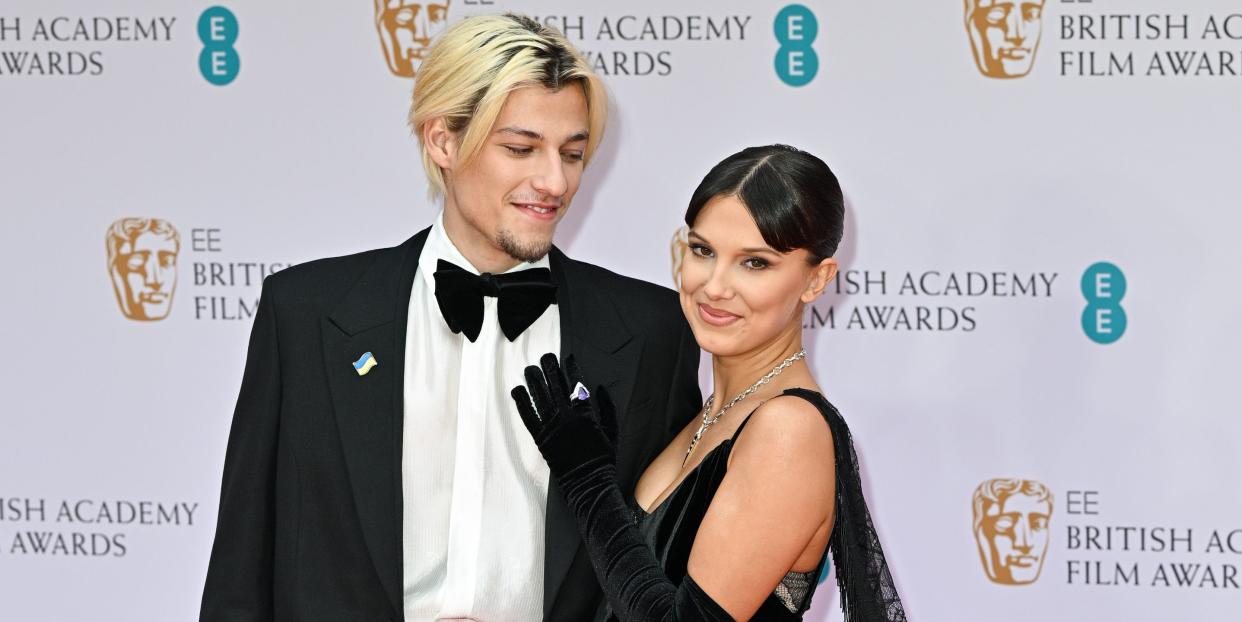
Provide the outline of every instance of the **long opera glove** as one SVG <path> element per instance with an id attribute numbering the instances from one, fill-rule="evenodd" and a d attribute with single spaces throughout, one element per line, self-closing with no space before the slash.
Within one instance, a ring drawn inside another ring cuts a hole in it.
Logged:
<path id="1" fill-rule="evenodd" d="M 566 362 L 568 377 L 563 374 L 556 356 L 548 353 L 541 358 L 542 369 L 532 366 L 525 369 L 526 386 L 515 387 L 511 393 L 522 419 L 557 480 L 574 515 L 593 566 L 615 615 L 623 622 L 656 621 L 667 622 L 732 621 L 729 615 L 687 575 L 676 586 L 665 574 L 636 526 L 616 480 L 615 447 L 616 429 L 615 408 L 602 386 L 587 399 L 570 399 L 570 387 L 586 386 L 571 356 Z"/>

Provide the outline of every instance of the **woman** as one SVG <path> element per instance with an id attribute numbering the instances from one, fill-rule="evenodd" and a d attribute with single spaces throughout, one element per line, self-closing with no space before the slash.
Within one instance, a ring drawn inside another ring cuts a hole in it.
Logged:
<path id="1" fill-rule="evenodd" d="M 712 354 L 714 393 L 702 411 L 645 470 L 632 497 L 625 496 L 615 482 L 615 419 L 604 389 L 590 393 L 571 359 L 564 375 L 554 355 L 544 355 L 541 368 L 526 368 L 527 387 L 514 388 L 513 399 L 574 512 L 614 615 L 621 620 L 801 620 L 831 549 L 847 620 L 906 620 L 864 501 L 849 431 L 835 408 L 824 399 L 804 360 L 801 336 L 803 307 L 817 298 L 838 271 L 833 255 L 843 234 L 843 198 L 836 177 L 820 159 L 788 146 L 748 147 L 714 167 L 695 191 L 686 214 L 688 253 L 681 266 L 680 301 L 699 346 Z"/>

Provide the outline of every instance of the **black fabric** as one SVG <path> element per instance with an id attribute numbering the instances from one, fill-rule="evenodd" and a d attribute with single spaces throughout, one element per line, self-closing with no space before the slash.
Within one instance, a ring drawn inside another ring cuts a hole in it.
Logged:
<path id="1" fill-rule="evenodd" d="M 904 622 L 906 618 L 870 517 L 859 474 L 857 457 L 848 427 L 838 411 L 819 393 L 803 389 L 790 389 L 782 393 L 808 400 L 821 412 L 830 428 L 835 446 L 836 497 L 835 517 L 828 550 L 814 573 L 819 577 L 831 553 L 847 622 Z M 732 448 L 750 420 L 748 415 L 731 438 L 714 448 L 649 515 L 632 502 L 640 530 L 668 576 L 684 575 L 695 536 L 718 487 L 726 474 L 728 461 Z M 800 620 L 811 603 L 813 589 L 792 613 L 774 595 L 767 598 L 752 619 L 768 621 Z"/>
<path id="2" fill-rule="evenodd" d="M 593 408 L 591 400 L 570 401 L 570 390 L 555 354 L 549 353 L 540 358 L 541 367 L 529 366 L 525 369 L 526 387 L 516 387 L 510 392 L 524 424 L 531 434 L 553 473 L 561 473 L 573 470 L 597 459 L 607 459 L 612 465 L 616 450 L 616 421 L 614 407 L 605 387 L 597 387 L 593 396 L 599 408 Z M 576 385 L 581 375 L 575 360 L 570 356 L 566 362 L 571 384 Z M 570 413 L 558 417 L 558 413 Z"/>
<path id="3" fill-rule="evenodd" d="M 450 262 L 440 259 L 433 274 L 436 285 L 435 296 L 443 318 L 453 333 L 463 333 L 472 343 L 477 339 L 481 329 L 484 313 L 483 297 L 488 296 L 498 298 L 497 315 L 503 334 L 511 342 L 540 317 L 549 305 L 555 303 L 556 287 L 547 268 L 535 268 L 497 275 L 489 273 L 476 275 Z"/>
<path id="4" fill-rule="evenodd" d="M 670 582 L 635 529 L 617 484 L 614 448 L 610 430 L 615 428 L 615 410 L 605 388 L 599 386 L 589 400 L 570 401 L 568 388 L 583 380 L 572 358 L 567 360 L 568 376 L 563 373 L 555 355 L 547 354 L 541 358 L 541 367 L 530 366 L 526 370 L 526 386 L 514 387 L 512 396 L 522 419 L 548 463 L 578 521 L 591 560 L 603 584 L 605 595 L 613 609 L 625 620 L 636 620 L 729 622 L 731 617 L 687 576 L 677 587 Z"/>
<path id="5" fill-rule="evenodd" d="M 401 476 L 404 357 L 410 294 L 427 229 L 399 246 L 297 265 L 265 279 L 226 451 L 217 526 L 202 598 L 200 619 L 214 621 L 402 621 L 402 491 Z M 632 487 L 639 472 L 689 419 L 701 398 L 697 389 L 698 350 L 672 291 L 567 258 L 555 247 L 549 255 L 561 323 L 562 355 L 574 354 L 586 373 L 606 385 L 616 401 L 619 427 L 617 469 L 624 484 Z M 575 622 L 593 618 L 602 596 L 568 508 L 553 481 L 547 505 L 544 588 L 545 620 Z M 379 364 L 363 377 L 355 373 L 351 362 L 370 350 Z"/>
<path id="6" fill-rule="evenodd" d="M 727 613 L 694 583 L 685 570 L 694 539 L 717 489 L 726 474 L 729 454 L 746 420 L 732 438 L 713 449 L 661 504 L 648 515 L 626 500 L 614 478 L 606 434 L 611 412 L 606 395 L 593 396 L 593 403 L 569 401 L 565 388 L 582 380 L 569 363 L 569 377 L 562 377 L 553 357 L 544 357 L 541 368 L 527 368 L 527 389 L 516 387 L 512 395 L 526 424 L 548 462 L 578 520 L 596 572 L 600 575 L 613 617 L 625 622 L 656 620 L 661 621 L 731 620 Z M 845 618 L 848 622 L 902 622 L 906 619 L 863 498 L 856 457 L 848 428 L 834 407 L 817 393 L 795 388 L 784 392 L 810 401 L 827 420 L 836 446 L 836 518 L 828 547 L 815 572 L 822 572 L 830 550 L 835 562 Z M 813 590 L 805 595 L 796 612 L 792 612 L 774 595 L 769 596 L 751 619 L 766 621 L 799 621 L 811 603 Z"/>
<path id="7" fill-rule="evenodd" d="M 862 487 L 857 456 L 849 429 L 839 412 L 820 393 L 803 389 L 789 389 L 784 394 L 798 396 L 814 404 L 824 416 L 833 434 L 835 448 L 836 484 L 836 512 L 834 525 L 829 544 L 841 597 L 841 605 L 846 622 L 905 622 L 907 618 L 871 518 Z"/>

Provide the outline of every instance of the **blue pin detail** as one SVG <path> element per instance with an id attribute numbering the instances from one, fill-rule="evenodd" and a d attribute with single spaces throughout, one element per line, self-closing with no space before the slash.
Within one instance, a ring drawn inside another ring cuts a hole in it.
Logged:
<path id="1" fill-rule="evenodd" d="M 361 355 L 359 359 L 352 364 L 359 376 L 365 376 L 371 369 L 377 365 L 377 361 L 371 352 L 369 351 Z"/>

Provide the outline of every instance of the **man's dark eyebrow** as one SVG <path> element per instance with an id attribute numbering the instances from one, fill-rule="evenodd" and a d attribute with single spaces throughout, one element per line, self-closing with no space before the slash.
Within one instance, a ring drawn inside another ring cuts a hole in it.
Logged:
<path id="1" fill-rule="evenodd" d="M 512 126 L 497 129 L 495 133 L 509 133 L 541 141 L 544 139 L 543 135 L 533 130 Z"/>
<path id="2" fill-rule="evenodd" d="M 529 129 L 513 126 L 509 126 L 496 130 L 496 133 L 502 133 L 513 134 L 539 141 L 544 141 L 544 136 L 540 133 Z M 565 142 L 566 144 L 575 142 L 586 141 L 589 137 L 589 133 L 584 130 L 571 135 Z"/>

